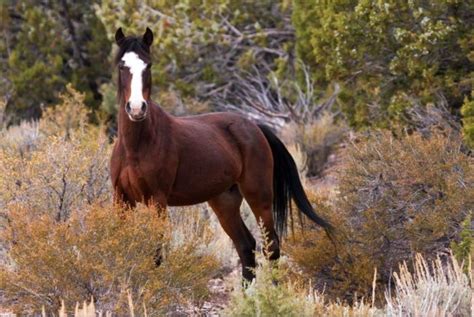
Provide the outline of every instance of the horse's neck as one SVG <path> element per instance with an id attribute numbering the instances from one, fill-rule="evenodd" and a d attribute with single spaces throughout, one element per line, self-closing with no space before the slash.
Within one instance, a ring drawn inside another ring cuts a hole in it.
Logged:
<path id="1" fill-rule="evenodd" d="M 170 119 L 168 115 L 160 108 L 156 104 L 150 105 L 149 108 L 149 112 L 144 120 L 139 122 L 132 122 L 125 111 L 125 106 L 121 104 L 118 119 L 118 134 L 119 138 L 123 144 L 127 153 L 137 153 L 140 148 L 157 142 L 157 139 L 163 136 L 159 134 L 165 133 L 161 127 L 167 126 Z"/>

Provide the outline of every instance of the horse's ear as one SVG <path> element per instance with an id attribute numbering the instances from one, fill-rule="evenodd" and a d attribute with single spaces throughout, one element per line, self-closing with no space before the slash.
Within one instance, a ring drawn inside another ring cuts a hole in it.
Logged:
<path id="1" fill-rule="evenodd" d="M 117 44 L 118 45 L 120 46 L 125 38 L 125 36 L 123 32 L 121 27 L 119 28 L 118 28 L 115 34 L 115 40 Z"/>
<path id="2" fill-rule="evenodd" d="M 143 36 L 143 43 L 147 45 L 147 46 L 151 46 L 151 45 L 153 41 L 153 33 L 150 28 L 149 29 L 147 26 L 146 31 Z"/>

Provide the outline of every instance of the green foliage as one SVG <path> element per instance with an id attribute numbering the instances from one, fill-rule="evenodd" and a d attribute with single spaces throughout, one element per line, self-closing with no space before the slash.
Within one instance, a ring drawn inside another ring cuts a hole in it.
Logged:
<path id="1" fill-rule="evenodd" d="M 66 81 L 60 74 L 63 66 L 63 61 L 61 54 L 64 49 L 64 43 L 58 40 L 56 35 L 58 31 L 57 25 L 50 19 L 46 19 L 40 7 L 32 6 L 23 12 L 25 21 L 20 27 L 22 28 L 18 35 L 17 42 L 8 58 L 9 76 L 14 90 L 16 102 L 17 111 L 22 114 L 26 114 L 26 117 L 34 116 L 38 116 L 41 104 L 49 104 L 56 101 L 55 92 L 60 90 L 65 85 Z M 40 43 L 49 43 L 49 45 L 40 45 Z M 26 113 L 31 110 L 33 113 Z"/>
<path id="2" fill-rule="evenodd" d="M 36 1 L 2 2 L 1 10 L 8 22 L 0 25 L 2 32 L 6 37 L 4 43 L 6 55 L 0 57 L 1 69 L 5 69 L 8 86 L 5 92 L 8 97 L 8 111 L 12 121 L 16 122 L 22 119 L 37 118 L 41 113 L 41 108 L 54 104 L 58 101 L 58 94 L 63 91 L 66 83 L 71 82 L 74 87 L 84 93 L 86 104 L 93 109 L 100 103 L 101 97 L 98 91 L 98 87 L 104 80 L 108 80 L 110 71 L 106 61 L 110 51 L 110 44 L 105 36 L 103 26 L 96 16 L 93 10 L 93 4 L 97 1 L 91 0 L 86 2 L 56 1 L 38 4 Z"/>
<path id="3" fill-rule="evenodd" d="M 474 89 L 471 93 L 471 98 L 466 97 L 463 105 L 461 109 L 461 113 L 463 117 L 462 122 L 463 120 L 463 130 L 464 138 L 466 143 L 470 148 L 474 148 Z"/>
<path id="4" fill-rule="evenodd" d="M 350 146 L 348 156 L 343 167 L 339 171 L 339 184 L 335 200 L 329 200 L 313 195 L 312 199 L 317 205 L 317 209 L 330 220 L 337 229 L 337 246 L 332 245 L 323 232 L 312 230 L 300 236 L 296 235 L 295 240 L 287 244 L 287 251 L 311 275 L 328 282 L 327 293 L 349 300 L 353 299 L 356 293 L 361 296 L 369 296 L 375 267 L 378 272 L 377 282 L 384 288 L 400 261 L 409 259 L 414 252 L 433 255 L 448 248 L 452 240 L 459 239 L 461 223 L 474 206 L 474 173 L 472 167 L 472 158 L 461 151 L 462 143 L 461 136 L 455 133 L 448 136 L 435 130 L 428 139 L 417 133 L 407 135 L 402 133 L 397 138 L 389 131 L 378 131 Z"/>
<path id="5" fill-rule="evenodd" d="M 459 242 L 452 241 L 451 247 L 458 261 L 462 261 L 467 264 L 474 255 L 474 247 L 473 238 L 474 232 L 472 228 L 472 213 L 473 212 L 469 213 L 461 224 L 462 229 L 459 235 Z"/>
<path id="6" fill-rule="evenodd" d="M 205 1 L 161 1 L 163 0 L 123 2 L 104 0 L 97 8 L 97 13 L 107 30 L 108 37 L 112 40 L 117 28 L 122 26 L 127 35 L 142 35 L 147 25 L 153 30 L 155 36 L 152 52 L 154 62 L 152 70 L 154 83 L 159 93 L 155 95 L 159 100 L 163 91 L 171 90 L 184 99 L 188 97 L 196 98 L 200 101 L 211 99 L 215 94 L 222 93 L 230 98 L 235 74 L 250 70 L 256 65 L 265 68 L 272 68 L 275 60 L 287 55 L 293 45 L 284 46 L 292 41 L 292 31 L 288 30 L 289 24 L 282 18 L 289 13 L 288 7 L 269 0 L 255 2 L 219 0 Z"/>
<path id="7" fill-rule="evenodd" d="M 355 1 L 340 0 L 336 1 L 303 1 L 295 0 L 292 19 L 296 33 L 296 47 L 298 56 L 311 67 L 316 84 L 323 91 L 333 81 L 339 82 L 343 89 L 340 100 L 351 125 L 356 126 L 379 125 L 386 126 L 390 124 L 390 120 L 403 120 L 404 110 L 413 105 L 446 102 L 451 109 L 458 109 L 461 105 L 464 97 L 471 91 L 473 80 L 472 76 L 474 44 L 473 40 L 474 20 L 470 14 L 474 9 L 472 2 L 467 1 L 410 1 L 406 2 L 365 0 Z"/>
<path id="8" fill-rule="evenodd" d="M 231 300 L 224 313 L 227 316 L 296 316 L 312 316 L 315 306 L 311 301 L 307 300 L 305 294 L 290 283 L 284 279 L 288 272 L 282 265 L 278 266 L 266 256 L 262 253 L 257 257 L 259 263 L 256 272 L 256 279 L 243 290 L 239 286 L 233 293 Z M 269 246 L 268 242 L 262 247 L 268 255 Z"/>

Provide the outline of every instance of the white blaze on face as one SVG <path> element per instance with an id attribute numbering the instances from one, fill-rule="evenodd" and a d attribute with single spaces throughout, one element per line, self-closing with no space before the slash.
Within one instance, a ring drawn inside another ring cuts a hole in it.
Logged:
<path id="1" fill-rule="evenodd" d="M 132 113 L 136 112 L 139 113 L 143 102 L 145 101 L 143 97 L 143 90 L 142 92 L 143 85 L 142 74 L 147 65 L 144 61 L 140 59 L 138 55 L 134 52 L 128 52 L 123 55 L 122 60 L 124 62 L 124 66 L 128 67 L 132 76 L 131 85 L 131 94 L 129 99 L 131 111 Z"/>

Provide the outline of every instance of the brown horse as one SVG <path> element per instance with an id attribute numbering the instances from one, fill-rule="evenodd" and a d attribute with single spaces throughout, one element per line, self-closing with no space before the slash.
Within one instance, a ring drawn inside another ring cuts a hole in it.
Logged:
<path id="1" fill-rule="evenodd" d="M 111 177 L 116 199 L 133 207 L 137 202 L 152 203 L 160 207 L 189 205 L 208 202 L 217 216 L 224 230 L 233 241 L 241 261 L 243 278 L 250 280 L 254 277 L 255 258 L 254 253 L 256 242 L 240 216 L 240 206 L 244 197 L 257 219 L 262 222 L 270 240 L 271 259 L 278 259 L 280 255 L 278 235 L 285 231 L 292 198 L 300 211 L 316 223 L 328 230 L 332 227 L 314 212 L 302 187 L 294 161 L 282 142 L 266 127 L 258 125 L 239 115 L 231 113 L 220 113 L 183 117 L 172 117 L 151 100 L 151 66 L 150 49 L 153 39 L 152 31 L 148 27 L 143 37 L 125 37 L 121 29 L 116 30 L 115 38 L 119 48 L 116 60 L 119 70 L 118 81 L 118 98 L 120 107 L 118 117 L 118 136 L 111 160 Z"/>

